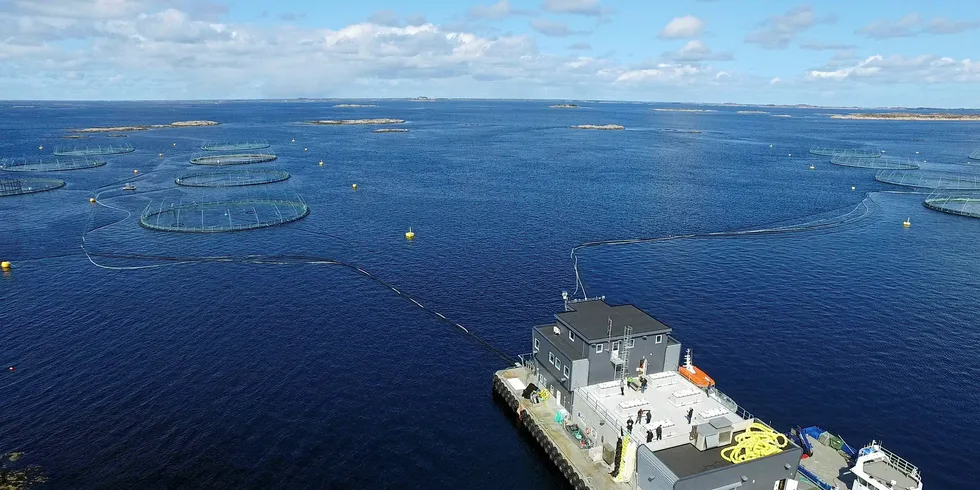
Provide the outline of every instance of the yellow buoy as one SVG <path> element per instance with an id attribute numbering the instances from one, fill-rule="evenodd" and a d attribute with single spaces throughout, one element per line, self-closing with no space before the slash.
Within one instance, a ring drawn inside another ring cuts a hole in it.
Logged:
<path id="1" fill-rule="evenodd" d="M 139 172 L 138 169 L 134 169 L 133 173 L 136 174 L 140 173 Z"/>
<path id="2" fill-rule="evenodd" d="M 92 196 L 89 200 L 90 203 L 96 203 L 96 199 L 93 197 Z"/>
<path id="3" fill-rule="evenodd" d="M 911 226 L 910 219 L 911 218 L 907 218 L 903 223 L 903 226 L 907 228 Z"/>
<path id="4" fill-rule="evenodd" d="M 11 263 L 7 261 L 2 261 L 4 262 L 0 262 L 0 269 L 5 270 L 9 270 L 11 267 Z"/>
<path id="5" fill-rule="evenodd" d="M 353 184 L 352 185 L 352 189 L 355 190 L 357 189 L 357 184 L 355 183 Z"/>
<path id="6" fill-rule="evenodd" d="M 405 238 L 409 240 L 413 240 L 415 236 L 415 233 L 413 232 L 411 226 L 409 230 L 405 234 Z"/>

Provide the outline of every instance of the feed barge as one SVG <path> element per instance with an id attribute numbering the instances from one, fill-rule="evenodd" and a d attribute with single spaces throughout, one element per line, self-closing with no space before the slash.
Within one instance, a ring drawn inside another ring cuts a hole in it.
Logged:
<path id="1" fill-rule="evenodd" d="M 520 428 L 527 431 L 575 490 L 598 489 L 687 490 L 900 490 L 922 490 L 918 469 L 883 448 L 875 442 L 857 451 L 818 427 L 798 428 L 782 434 L 751 414 L 717 388 L 715 380 L 694 365 L 690 350 L 682 357 L 681 344 L 673 336 L 673 330 L 634 305 L 608 305 L 604 297 L 572 301 L 564 293 L 565 311 L 556 314 L 553 322 L 531 328 L 532 353 L 520 356 L 521 362 L 494 374 L 493 393 L 514 415 Z M 827 481 L 818 476 L 833 473 L 842 479 Z"/>

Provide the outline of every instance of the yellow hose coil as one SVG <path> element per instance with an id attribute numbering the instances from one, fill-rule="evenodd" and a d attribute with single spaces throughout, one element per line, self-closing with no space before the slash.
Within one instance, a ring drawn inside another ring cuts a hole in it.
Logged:
<path id="1" fill-rule="evenodd" d="M 721 457 L 727 461 L 736 464 L 775 454 L 779 453 L 789 442 L 786 436 L 775 431 L 766 425 L 754 422 L 741 434 L 735 436 L 735 444 L 721 450 Z"/>

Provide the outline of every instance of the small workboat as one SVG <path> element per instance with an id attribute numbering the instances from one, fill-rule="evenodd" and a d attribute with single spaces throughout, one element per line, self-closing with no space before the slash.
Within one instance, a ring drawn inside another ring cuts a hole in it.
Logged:
<path id="1" fill-rule="evenodd" d="M 136 186 L 130 183 L 128 183 L 121 189 L 127 191 L 132 191 L 136 190 Z"/>

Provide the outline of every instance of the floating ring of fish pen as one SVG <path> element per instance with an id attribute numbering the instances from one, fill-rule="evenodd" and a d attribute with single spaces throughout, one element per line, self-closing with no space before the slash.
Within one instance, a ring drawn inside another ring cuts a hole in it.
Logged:
<path id="1" fill-rule="evenodd" d="M 837 165 L 850 167 L 880 169 L 911 170 L 918 169 L 919 165 L 913 162 L 909 159 L 896 159 L 880 157 L 871 158 L 863 157 L 857 157 L 850 155 L 838 155 L 831 158 L 831 163 Z"/>
<path id="2" fill-rule="evenodd" d="M 190 159 L 190 163 L 197 165 L 209 165 L 214 166 L 237 165 L 263 163 L 273 161 L 277 159 L 276 154 L 266 153 L 244 153 L 240 154 L 212 155 L 204 155 Z"/>
<path id="3" fill-rule="evenodd" d="M 0 170 L 7 171 L 34 172 L 65 171 L 99 167 L 106 165 L 106 160 L 102 158 L 90 157 L 68 157 L 53 156 L 26 157 L 0 160 Z"/>
<path id="4" fill-rule="evenodd" d="M 880 151 L 867 149 L 850 149 L 826 147 L 815 147 L 817 146 L 809 148 L 809 153 L 815 155 L 834 157 L 837 156 L 848 156 L 862 158 L 878 158 L 881 156 Z"/>
<path id="5" fill-rule="evenodd" d="M 253 142 L 225 143 L 210 143 L 202 146 L 201 149 L 207 151 L 235 151 L 239 152 L 244 151 L 258 150 L 270 147 L 269 142 L 259 141 Z"/>
<path id="6" fill-rule="evenodd" d="M 109 155 L 129 153 L 135 151 L 135 147 L 127 143 L 116 145 L 104 145 L 84 147 L 59 147 L 53 153 L 58 156 L 92 156 Z"/>
<path id="7" fill-rule="evenodd" d="M 980 174 L 968 175 L 951 173 L 908 170 L 882 170 L 875 175 L 875 179 L 880 182 L 907 187 L 934 189 L 957 190 L 980 190 Z"/>
<path id="8" fill-rule="evenodd" d="M 265 199 L 247 199 L 230 201 L 181 203 L 168 206 L 162 205 L 156 209 L 149 207 L 141 214 L 139 223 L 143 227 L 151 230 L 190 233 L 215 233 L 251 230 L 276 226 L 299 220 L 307 216 L 311 209 L 301 201 Z"/>
<path id="9" fill-rule="evenodd" d="M 182 186 L 195 187 L 233 187 L 268 184 L 287 180 L 291 177 L 286 171 L 267 169 L 243 169 L 241 170 L 232 170 L 192 173 L 184 175 L 176 179 L 175 183 Z"/>
<path id="10" fill-rule="evenodd" d="M 923 205 L 930 209 L 950 214 L 975 218 L 980 218 L 980 195 L 972 196 L 944 195 L 939 196 L 931 196 L 923 201 Z"/>
<path id="11" fill-rule="evenodd" d="M 0 197 L 30 194 L 57 189 L 66 185 L 65 181 L 57 179 L 26 178 L 22 179 L 0 179 Z"/>

